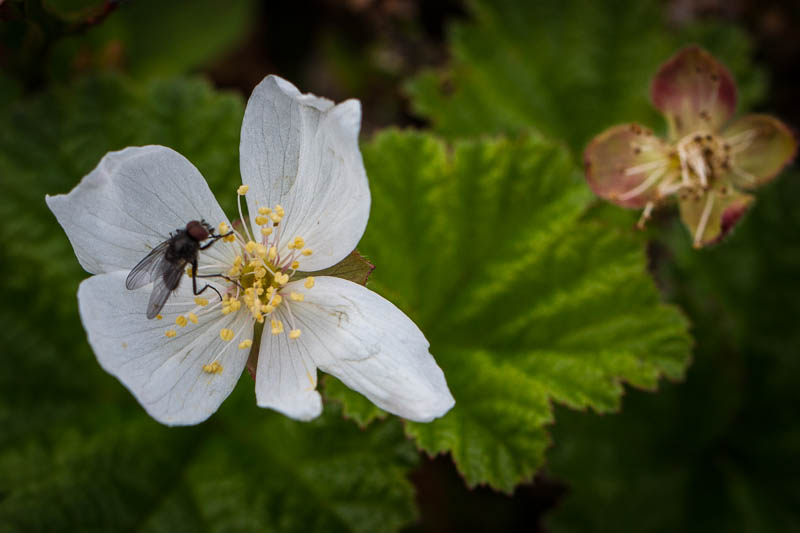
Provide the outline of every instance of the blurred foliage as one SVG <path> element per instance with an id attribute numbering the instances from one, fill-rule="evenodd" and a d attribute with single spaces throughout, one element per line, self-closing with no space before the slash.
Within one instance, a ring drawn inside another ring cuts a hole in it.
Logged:
<path id="1" fill-rule="evenodd" d="M 452 25 L 450 35 L 451 64 L 440 71 L 426 71 L 407 85 L 416 111 L 431 120 L 434 130 L 450 138 L 534 129 L 550 137 L 564 140 L 577 155 L 592 137 L 611 125 L 627 122 L 641 122 L 657 130 L 662 128 L 662 120 L 649 102 L 649 84 L 658 67 L 682 45 L 696 43 L 708 48 L 732 70 L 739 84 L 741 100 L 746 104 L 762 93 L 762 75 L 751 65 L 749 41 L 742 32 L 728 25 L 707 23 L 672 31 L 668 28 L 663 19 L 663 3 L 656 0 L 631 1 L 625 0 L 571 0 L 555 1 L 469 0 L 475 20 Z"/>
<path id="2" fill-rule="evenodd" d="M 624 413 L 604 419 L 559 411 L 549 471 L 570 481 L 571 494 L 551 519 L 552 531 L 794 531 L 800 521 L 800 467 L 795 459 L 800 448 L 800 405 L 796 378 L 800 375 L 800 330 L 796 327 L 800 311 L 800 243 L 797 234 L 800 217 L 794 201 L 800 194 L 800 175 L 796 172 L 783 176 L 760 195 L 756 206 L 725 244 L 700 253 L 693 252 L 687 237 L 677 221 L 668 225 L 655 251 L 663 256 L 657 274 L 671 300 L 680 304 L 688 313 L 697 339 L 696 360 L 684 385 L 669 387 L 657 396 L 634 392 L 626 399 Z"/>
<path id="3" fill-rule="evenodd" d="M 428 424 L 407 423 L 406 429 L 429 454 L 450 451 L 470 486 L 483 482 L 510 493 L 516 484 L 531 477 L 541 463 L 549 440 L 544 426 L 552 422 L 551 400 L 579 409 L 590 407 L 602 413 L 617 409 L 623 380 L 639 387 L 654 388 L 661 373 L 675 379 L 681 377 L 688 357 L 689 341 L 682 316 L 673 309 L 662 305 L 646 271 L 642 246 L 604 225 L 580 221 L 590 197 L 566 151 L 537 137 L 456 143 L 449 155 L 445 145 L 430 135 L 389 131 L 362 147 L 373 196 L 372 216 L 360 248 L 377 266 L 369 285 L 393 301 L 416 321 L 432 344 L 431 350 L 444 370 L 457 406 L 443 418 Z M 346 412 L 362 424 L 379 413 L 362 400 L 348 401 L 355 394 L 338 386 L 335 395 L 346 403 Z"/>
<path id="4" fill-rule="evenodd" d="M 0 47 L 14 51 L 19 60 L 5 67 L 29 83 L 43 80 L 56 81 L 108 70 L 125 71 L 138 78 L 176 75 L 190 71 L 218 59 L 246 36 L 257 4 L 255 0 L 233 0 L 222 3 L 214 0 L 137 0 L 128 2 L 93 0 L 29 0 L 25 2 L 10 0 L 8 19 L 0 27 Z"/>
<path id="5" fill-rule="evenodd" d="M 352 531 L 396 530 L 414 519 L 413 490 L 405 475 L 418 456 L 395 419 L 363 431 L 343 419 L 334 405 L 315 423 L 298 423 L 255 406 L 252 380 L 246 376 L 216 416 L 197 428 L 166 428 L 150 420 L 123 386 L 99 368 L 87 344 L 77 314 L 75 295 L 79 281 L 84 277 L 65 237 L 43 202 L 45 193 L 67 192 L 108 150 L 156 142 L 175 148 L 195 163 L 230 210 L 238 181 L 238 133 L 244 108 L 240 98 L 212 91 L 205 82 L 174 80 L 153 82 L 140 86 L 125 78 L 104 76 L 45 93 L 0 111 L 0 174 L 2 181 L 0 237 L 8 244 L 0 248 L 0 271 L 6 304 L 0 310 L 3 371 L 0 380 L 0 531 L 146 530 L 181 531 L 211 530 Z"/>

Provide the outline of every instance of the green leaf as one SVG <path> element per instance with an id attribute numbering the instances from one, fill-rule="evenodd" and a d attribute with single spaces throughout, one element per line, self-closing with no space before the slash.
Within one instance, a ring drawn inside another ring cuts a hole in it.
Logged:
<path id="1" fill-rule="evenodd" d="M 126 146 L 159 143 L 175 148 L 197 165 L 230 214 L 234 212 L 238 174 L 238 143 L 243 107 L 241 98 L 213 91 L 205 82 L 177 79 L 137 85 L 125 78 L 108 76 L 45 92 L 27 101 L 11 103 L 0 110 L 0 171 L 2 177 L 0 271 L 4 284 L 0 315 L 0 366 L 0 531 L 221 531 L 395 531 L 415 520 L 413 489 L 406 476 L 419 456 L 396 419 L 378 423 L 363 431 L 344 419 L 338 405 L 327 406 L 324 416 L 312 423 L 293 422 L 276 413 L 255 407 L 252 379 L 246 376 L 210 421 L 193 428 L 167 428 L 151 420 L 121 383 L 101 369 L 88 345 L 77 313 L 76 286 L 87 274 L 81 270 L 64 234 L 44 203 L 44 195 L 68 191 L 95 166 L 105 152 Z"/>
<path id="2" fill-rule="evenodd" d="M 683 44 L 700 43 L 732 69 L 740 86 L 742 100 L 750 101 L 762 91 L 761 75 L 751 67 L 749 42 L 741 31 L 726 25 L 698 25 L 677 30 L 669 30 L 663 19 L 664 4 L 656 0 L 631 1 L 559 0 L 526 1 L 512 0 L 470 0 L 469 5 L 475 21 L 453 24 L 450 34 L 451 65 L 442 71 L 426 71 L 407 85 L 415 111 L 431 120 L 436 131 L 450 138 L 468 137 L 486 133 L 511 132 L 532 128 L 550 137 L 566 140 L 576 156 L 594 135 L 614 124 L 638 122 L 660 129 L 663 122 L 649 102 L 648 86 L 659 65 Z"/>
<path id="3" fill-rule="evenodd" d="M 327 276 L 338 277 L 362 285 L 366 285 L 367 281 L 375 266 L 371 263 L 356 250 L 354 250 L 348 256 L 334 266 L 315 272 L 306 272 L 300 271 L 296 272 L 292 279 L 301 279 L 311 275 L 316 276 Z"/>
<path id="4" fill-rule="evenodd" d="M 482 483 L 507 491 L 531 476 L 541 464 L 549 440 L 544 426 L 552 422 L 552 400 L 578 409 L 590 407 L 601 413 L 618 410 L 623 381 L 652 390 L 662 374 L 678 380 L 688 360 L 689 340 L 684 319 L 674 308 L 663 306 L 645 268 L 645 259 L 641 244 L 617 234 L 613 228 L 581 220 L 592 197 L 564 149 L 538 138 L 457 142 L 451 150 L 432 136 L 415 133 L 387 132 L 362 147 L 373 196 L 372 216 L 361 247 L 379 266 L 369 284 L 413 317 L 431 342 L 431 350 L 444 371 L 457 403 L 453 411 L 431 424 L 408 423 L 406 429 L 428 453 L 451 452 L 469 486 Z M 352 417 L 358 408 L 347 398 L 356 393 L 337 390 Z M 362 422 L 371 415 L 359 411 Z"/>
<path id="5" fill-rule="evenodd" d="M 378 407 L 362 395 L 354 392 L 337 379 L 327 374 L 324 381 L 324 392 L 327 399 L 336 401 L 343 405 L 343 413 L 345 417 L 354 420 L 360 427 L 364 428 L 376 419 L 382 419 L 386 417 L 387 413 Z"/>

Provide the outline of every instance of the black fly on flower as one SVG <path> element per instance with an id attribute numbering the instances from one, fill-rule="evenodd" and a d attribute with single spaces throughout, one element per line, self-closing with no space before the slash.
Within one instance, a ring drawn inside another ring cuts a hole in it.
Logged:
<path id="1" fill-rule="evenodd" d="M 364 232 L 370 211 L 369 185 L 358 143 L 362 109 L 356 99 L 338 103 L 300 91 L 281 77 L 268 76 L 254 90 L 245 110 L 240 139 L 241 186 L 236 189 L 240 225 L 234 229 L 196 166 L 174 150 L 156 145 L 132 147 L 109 153 L 68 194 L 45 197 L 48 205 L 64 228 L 81 265 L 93 275 L 82 282 L 78 291 L 78 311 L 100 365 L 121 380 L 153 418 L 167 425 L 195 424 L 208 418 L 232 391 L 249 361 L 253 361 L 257 404 L 302 421 L 320 416 L 324 406 L 318 386 L 318 371 L 329 373 L 382 408 L 410 420 L 426 422 L 445 414 L 455 404 L 443 374 L 429 350 L 429 342 L 412 320 L 390 302 L 360 284 L 325 273 L 351 255 Z M 197 278 L 205 278 L 222 299 L 213 303 L 198 295 Z M 179 279 L 191 265 L 192 289 Z"/>
<path id="2" fill-rule="evenodd" d="M 174 234 L 170 233 L 169 238 L 151 250 L 149 254 L 132 269 L 126 280 L 126 289 L 131 290 L 140 288 L 150 283 L 154 283 L 147 307 L 147 319 L 153 319 L 160 313 L 170 295 L 177 289 L 186 267 L 190 265 L 194 295 L 199 295 L 210 288 L 223 300 L 218 290 L 209 284 L 198 290 L 197 285 L 197 277 L 213 277 L 219 275 L 198 275 L 198 252 L 209 248 L 218 240 L 231 235 L 233 231 L 223 235 L 214 233 L 214 228 L 204 221 L 191 220 L 184 229 L 177 229 Z M 207 239 L 212 239 L 207 244 L 200 244 Z"/>

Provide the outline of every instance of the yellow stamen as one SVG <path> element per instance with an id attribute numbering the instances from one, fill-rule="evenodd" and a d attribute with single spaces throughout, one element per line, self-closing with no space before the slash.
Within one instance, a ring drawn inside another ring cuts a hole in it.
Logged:
<path id="1" fill-rule="evenodd" d="M 175 337 L 177 334 L 177 333 L 174 329 L 170 329 L 165 332 L 165 336 L 169 338 Z"/>
<path id="2" fill-rule="evenodd" d="M 261 233 L 263 236 L 267 236 L 273 233 L 273 228 L 271 227 L 262 227 L 261 229 Z"/>
<path id="3" fill-rule="evenodd" d="M 301 334 L 301 330 L 299 329 L 295 329 L 290 331 L 289 336 L 290 339 L 298 339 Z"/>
<path id="4" fill-rule="evenodd" d="M 229 229 L 229 227 L 226 222 L 221 222 L 218 226 L 218 231 L 220 234 L 224 234 L 228 233 Z"/>
<path id="5" fill-rule="evenodd" d="M 276 307 L 279 306 L 282 301 L 282 297 L 280 294 L 276 294 L 273 298 L 272 301 L 272 305 Z"/>
<path id="6" fill-rule="evenodd" d="M 309 256 L 313 254 L 313 253 L 312 249 L 308 248 L 305 249 L 301 251 L 303 252 L 301 252 L 303 256 Z"/>
<path id="7" fill-rule="evenodd" d="M 296 260 L 291 263 L 291 268 L 295 270 L 297 270 L 299 267 L 299 261 Z"/>
<path id="8" fill-rule="evenodd" d="M 274 281 L 280 285 L 285 285 L 289 280 L 289 276 L 288 274 L 277 272 L 274 277 Z"/>
<path id="9" fill-rule="evenodd" d="M 273 335 L 277 335 L 283 332 L 284 330 L 283 324 L 281 321 L 273 319 L 272 321 L 271 319 L 271 332 Z"/>
<path id="10" fill-rule="evenodd" d="M 236 235 L 232 233 L 223 238 L 224 241 L 227 242 L 234 242 L 236 239 Z"/>
<path id="11" fill-rule="evenodd" d="M 221 339 L 226 342 L 232 340 L 234 337 L 234 332 L 230 329 L 226 328 L 222 328 L 224 329 L 221 329 L 219 334 Z"/>
<path id="12" fill-rule="evenodd" d="M 277 249 L 275 246 L 271 246 L 268 252 L 268 256 L 267 257 L 269 261 L 273 261 L 277 255 Z"/>
<path id="13" fill-rule="evenodd" d="M 211 374 L 218 374 L 222 373 L 223 369 L 222 365 L 219 362 L 215 361 L 210 364 L 205 364 L 202 368 L 204 372 Z"/>
<path id="14" fill-rule="evenodd" d="M 282 218 L 282 216 L 275 212 L 274 212 L 269 215 L 272 221 L 276 224 L 280 222 Z"/>
<path id="15" fill-rule="evenodd" d="M 273 210 L 267 207 L 261 207 L 259 208 L 258 209 L 258 213 L 261 215 L 269 215 L 272 211 Z"/>
<path id="16" fill-rule="evenodd" d="M 314 277 L 312 276 L 308 276 L 305 281 L 304 286 L 308 289 L 310 289 L 314 287 L 315 283 Z"/>
<path id="17" fill-rule="evenodd" d="M 156 317 L 157 320 L 161 320 L 163 319 L 163 315 L 159 314 Z"/>
<path id="18" fill-rule="evenodd" d="M 246 349 L 251 347 L 253 343 L 254 342 L 250 339 L 246 339 L 239 343 L 238 348 L 241 349 Z"/>
<path id="19" fill-rule="evenodd" d="M 270 222 L 270 218 L 266 216 L 260 215 L 255 217 L 255 223 L 260 226 L 262 226 L 269 223 Z"/>
<path id="20" fill-rule="evenodd" d="M 275 210 L 280 217 L 283 217 L 285 214 L 284 208 L 279 204 L 275 206 Z"/>
<path id="21" fill-rule="evenodd" d="M 208 305 L 208 300 L 199 296 L 194 298 L 194 300 L 195 304 L 202 307 Z"/>
<path id="22" fill-rule="evenodd" d="M 253 241 L 249 241 L 246 245 L 245 247 L 246 251 L 250 254 L 254 253 L 257 247 L 257 243 Z"/>
<path id="23" fill-rule="evenodd" d="M 176 319 L 176 324 L 180 327 L 185 327 L 187 324 L 187 319 L 184 315 L 179 315 Z"/>
<path id="24" fill-rule="evenodd" d="M 237 192 L 240 196 L 245 195 L 249 190 L 249 186 L 247 185 L 243 185 L 239 187 L 238 186 Z"/>
<path id="25" fill-rule="evenodd" d="M 290 297 L 292 301 L 302 302 L 304 299 L 304 295 L 305 294 L 293 291 L 290 293 Z"/>
<path id="26" fill-rule="evenodd" d="M 197 315 L 192 312 L 191 312 L 189 313 L 188 314 L 188 318 L 192 323 L 197 324 L 199 320 L 198 319 Z"/>

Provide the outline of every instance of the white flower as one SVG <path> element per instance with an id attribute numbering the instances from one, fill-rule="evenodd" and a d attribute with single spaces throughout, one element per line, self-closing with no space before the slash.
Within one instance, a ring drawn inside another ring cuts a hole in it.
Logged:
<path id="1" fill-rule="evenodd" d="M 257 326 L 263 324 L 255 379 L 257 403 L 303 421 L 314 418 L 323 410 L 317 390 L 317 368 L 332 374 L 385 410 L 411 420 L 429 421 L 446 413 L 454 404 L 442 372 L 428 351 L 429 343 L 413 322 L 391 303 L 360 285 L 331 276 L 290 280 L 296 270 L 311 272 L 330 267 L 346 257 L 356 246 L 366 227 L 370 204 L 369 188 L 358 145 L 361 109 L 357 99 L 338 104 L 300 91 L 283 79 L 270 75 L 255 89 L 247 105 L 241 133 L 240 160 L 243 185 L 238 192 L 240 217 L 245 196 L 250 220 L 227 239 L 221 239 L 198 256 L 200 274 L 223 274 L 231 279 L 204 278 L 223 295 L 223 301 L 211 290 L 196 297 L 186 276 L 155 321 L 144 316 L 152 284 L 130 292 L 124 285 L 129 271 L 153 248 L 189 221 L 203 219 L 225 232 L 231 225 L 198 170 L 179 153 L 161 146 L 132 147 L 107 154 L 70 194 L 47 197 L 47 203 L 63 227 L 83 268 L 95 275 L 81 283 L 78 293 L 80 314 L 91 345 L 102 367 L 122 381 L 153 418 L 170 425 L 194 424 L 209 418 L 233 389 L 245 367 Z"/>

